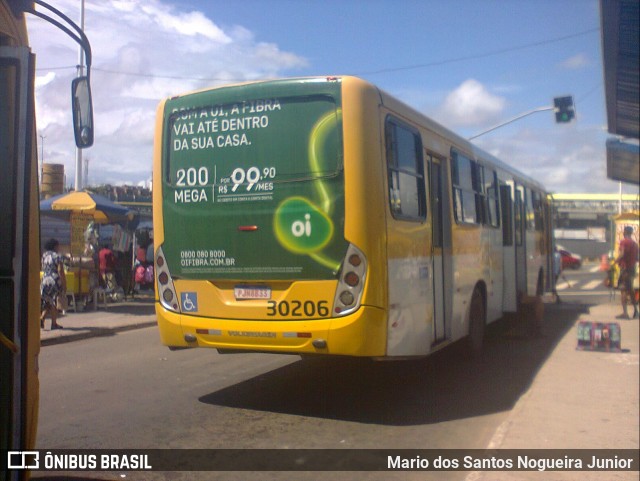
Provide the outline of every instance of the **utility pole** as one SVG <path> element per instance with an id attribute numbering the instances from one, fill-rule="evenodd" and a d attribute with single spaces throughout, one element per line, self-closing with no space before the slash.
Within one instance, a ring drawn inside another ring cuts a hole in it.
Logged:
<path id="1" fill-rule="evenodd" d="M 40 183 L 42 182 L 42 175 L 44 160 L 44 139 L 47 137 L 39 133 L 39 137 L 41 138 L 41 153 L 40 170 L 38 173 L 38 175 Z"/>
<path id="2" fill-rule="evenodd" d="M 83 189 L 82 168 L 82 149 L 76 147 L 76 159 L 75 182 L 75 191 L 79 191 Z M 84 59 L 82 45 L 79 48 L 79 59 L 77 67 L 77 77 L 83 76 L 84 66 Z M 84 0 L 81 0 L 80 23 L 80 29 L 84 31 L 85 5 Z"/>

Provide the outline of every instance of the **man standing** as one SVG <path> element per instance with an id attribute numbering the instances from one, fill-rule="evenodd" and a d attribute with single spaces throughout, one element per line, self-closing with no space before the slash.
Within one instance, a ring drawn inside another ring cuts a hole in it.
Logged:
<path id="1" fill-rule="evenodd" d="M 557 291 L 557 284 L 559 279 L 562 272 L 562 261 L 561 254 L 556 246 L 553 257 L 553 269 L 554 279 L 552 292 L 555 297 L 557 303 L 561 303 L 561 300 Z"/>
<path id="2" fill-rule="evenodd" d="M 632 238 L 633 230 L 633 226 L 625 226 L 623 233 L 624 237 L 619 244 L 619 255 L 616 261 L 620 268 L 620 273 L 618 286 L 621 290 L 621 300 L 624 313 L 616 317 L 620 319 L 629 319 L 627 308 L 628 298 L 630 298 L 634 309 L 633 318 L 638 317 L 638 307 L 633 288 L 633 284 L 635 276 L 635 266 L 638 259 L 638 245 Z"/>

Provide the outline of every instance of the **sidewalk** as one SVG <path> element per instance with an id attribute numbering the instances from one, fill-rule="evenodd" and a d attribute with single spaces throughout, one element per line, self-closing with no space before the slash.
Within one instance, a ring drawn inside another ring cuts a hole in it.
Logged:
<path id="1" fill-rule="evenodd" d="M 640 373 L 639 341 L 640 340 L 639 319 L 621 320 L 616 318 L 622 311 L 618 297 L 617 301 L 592 306 L 576 320 L 572 328 L 567 331 L 536 375 L 528 391 L 519 399 L 506 420 L 495 432 L 487 448 L 498 449 L 638 449 L 640 445 L 639 387 Z M 621 352 L 577 351 L 577 322 L 583 321 L 618 322 L 621 328 Z M 638 480 L 638 472 L 553 472 L 553 480 Z M 513 479 L 514 472 L 476 472 L 467 477 L 467 481 L 508 481 Z M 517 480 L 548 480 L 549 472 L 517 472 Z M 549 313 L 556 308 L 546 304 Z"/>
<path id="2" fill-rule="evenodd" d="M 47 318 L 44 329 L 41 329 L 41 345 L 44 346 L 99 336 L 108 336 L 120 331 L 147 327 L 156 325 L 155 305 L 152 293 L 141 293 L 122 302 L 109 302 L 105 305 L 101 303 L 97 310 L 93 310 L 93 306 L 89 305 L 85 311 L 75 312 L 71 311 L 58 319 L 58 322 L 64 329 L 50 330 L 51 319 Z"/>

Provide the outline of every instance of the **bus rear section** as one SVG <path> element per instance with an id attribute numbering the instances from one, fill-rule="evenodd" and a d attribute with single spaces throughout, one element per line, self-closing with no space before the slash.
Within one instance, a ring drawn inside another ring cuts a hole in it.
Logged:
<path id="1" fill-rule="evenodd" d="M 342 79 L 305 79 L 256 83 L 208 90 L 169 99 L 159 106 L 154 163 L 154 215 L 158 322 L 163 343 L 171 347 L 209 347 L 226 350 L 378 356 L 385 355 L 386 322 L 383 309 L 362 302 L 368 280 L 367 242 L 346 234 L 345 175 L 345 151 Z"/>

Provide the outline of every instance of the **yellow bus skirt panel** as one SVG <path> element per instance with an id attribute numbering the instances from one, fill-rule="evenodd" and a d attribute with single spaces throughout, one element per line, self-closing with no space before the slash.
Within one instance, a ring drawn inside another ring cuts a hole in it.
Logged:
<path id="1" fill-rule="evenodd" d="M 174 347 L 205 347 L 221 349 L 242 350 L 296 354 L 326 354 L 371 357 L 385 356 L 387 331 L 385 311 L 376 307 L 364 306 L 354 313 L 340 318 L 331 318 L 316 320 L 276 321 L 241 321 L 183 315 L 171 312 L 158 305 L 157 312 L 162 344 Z M 185 335 L 191 342 L 186 341 Z"/>

